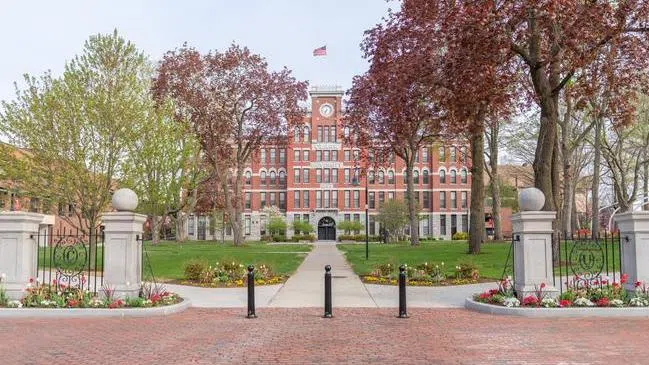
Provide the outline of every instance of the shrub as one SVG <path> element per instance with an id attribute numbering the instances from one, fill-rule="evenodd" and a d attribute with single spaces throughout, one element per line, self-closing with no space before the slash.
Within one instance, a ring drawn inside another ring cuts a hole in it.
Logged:
<path id="1" fill-rule="evenodd" d="M 286 236 L 283 234 L 276 234 L 272 236 L 273 242 L 286 242 Z"/>
<path id="2" fill-rule="evenodd" d="M 345 231 L 345 232 L 358 231 L 364 230 L 364 226 L 358 221 L 342 221 L 338 223 L 337 229 Z"/>
<path id="3" fill-rule="evenodd" d="M 385 264 L 380 264 L 374 267 L 373 272 L 372 270 L 372 275 L 380 277 L 386 277 L 391 275 L 396 270 L 396 266 L 389 263 Z"/>
<path id="4" fill-rule="evenodd" d="M 306 234 L 302 235 L 297 234 L 292 236 L 291 241 L 294 242 L 307 241 L 314 242 L 316 239 L 315 235 L 310 234 Z"/>
<path id="5" fill-rule="evenodd" d="M 458 263 L 455 268 L 456 272 L 456 279 L 472 279 L 477 280 L 479 277 L 479 271 L 476 265 L 471 262 L 466 261 Z"/>
<path id="6" fill-rule="evenodd" d="M 456 232 L 456 233 L 452 235 L 452 240 L 467 240 L 468 238 L 468 233 L 466 232 Z"/>
<path id="7" fill-rule="evenodd" d="M 208 265 L 206 261 L 201 259 L 194 259 L 187 261 L 184 265 L 184 269 L 185 279 L 193 281 L 197 281 L 201 280 L 202 275 L 207 271 Z"/>
<path id="8" fill-rule="evenodd" d="M 285 221 L 282 217 L 278 216 L 274 216 L 276 217 L 271 217 L 268 223 L 267 224 L 267 229 L 269 233 L 273 235 L 273 237 L 276 235 L 284 235 L 286 231 L 287 225 Z"/>
<path id="9" fill-rule="evenodd" d="M 295 220 L 292 225 L 294 230 L 296 234 L 298 234 L 302 233 L 304 235 L 308 235 L 314 231 L 314 227 L 306 221 L 299 220 Z"/>

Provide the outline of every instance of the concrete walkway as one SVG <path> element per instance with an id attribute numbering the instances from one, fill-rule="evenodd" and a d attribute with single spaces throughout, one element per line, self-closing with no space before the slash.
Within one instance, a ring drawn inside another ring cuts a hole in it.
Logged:
<path id="1" fill-rule="evenodd" d="M 324 266 L 328 264 L 332 266 L 332 298 L 334 307 L 359 307 L 398 308 L 398 286 L 363 284 L 354 272 L 334 243 L 318 242 L 294 274 L 283 285 L 259 286 L 255 288 L 255 300 L 257 308 L 274 307 L 298 308 L 302 307 L 324 307 Z M 495 282 L 469 285 L 441 287 L 407 287 L 407 303 L 409 307 L 432 308 L 463 308 L 465 299 L 476 293 L 497 287 Z M 205 288 L 168 284 L 167 289 L 191 300 L 194 307 L 213 308 L 242 308 L 247 306 L 247 288 Z"/>
<path id="2" fill-rule="evenodd" d="M 332 266 L 332 303 L 334 307 L 376 307 L 376 304 L 359 278 L 354 272 L 334 243 L 316 242 L 312 250 L 297 270 L 271 300 L 268 307 L 322 307 L 324 303 L 324 268 L 327 264 Z"/>

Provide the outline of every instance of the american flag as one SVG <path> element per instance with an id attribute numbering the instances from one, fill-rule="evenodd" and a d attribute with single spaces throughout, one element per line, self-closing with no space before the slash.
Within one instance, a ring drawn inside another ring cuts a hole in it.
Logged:
<path id="1" fill-rule="evenodd" d="M 326 45 L 319 48 L 316 48 L 313 52 L 313 56 L 325 56 L 327 55 L 326 46 Z"/>

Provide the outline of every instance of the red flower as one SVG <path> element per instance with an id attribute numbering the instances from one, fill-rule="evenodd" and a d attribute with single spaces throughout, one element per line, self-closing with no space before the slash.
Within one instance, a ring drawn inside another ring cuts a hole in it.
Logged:
<path id="1" fill-rule="evenodd" d="M 490 291 L 489 289 L 489 294 L 492 295 L 498 294 L 499 290 L 497 289 L 491 289 Z"/>
<path id="2" fill-rule="evenodd" d="M 77 307 L 79 303 L 79 301 L 73 299 L 69 299 L 67 302 L 68 307 Z"/>
<path id="3" fill-rule="evenodd" d="M 626 273 L 622 275 L 620 281 L 621 284 L 625 284 L 628 280 L 628 273 L 627 275 Z"/>
<path id="4" fill-rule="evenodd" d="M 536 296 L 530 295 L 523 299 L 523 303 L 521 303 L 525 306 L 534 306 L 538 304 L 538 299 Z"/>
<path id="5" fill-rule="evenodd" d="M 572 306 L 572 302 L 569 300 L 567 300 L 563 299 L 565 300 L 560 300 L 559 304 L 560 306 L 561 307 L 570 307 Z"/>
<path id="6" fill-rule="evenodd" d="M 600 307 L 604 307 L 609 306 L 609 301 L 607 297 L 604 297 L 600 299 L 596 302 L 596 305 Z"/>
<path id="7" fill-rule="evenodd" d="M 479 296 L 480 299 L 487 299 L 491 297 L 489 296 L 491 296 L 489 292 L 483 292 L 485 293 L 481 293 Z"/>
<path id="8" fill-rule="evenodd" d="M 34 281 L 33 277 L 32 279 L 31 277 L 29 280 L 29 283 L 33 283 Z"/>
<path id="9" fill-rule="evenodd" d="M 641 286 L 643 284 L 639 281 L 636 281 L 634 284 L 634 285 L 636 288 Z"/>
<path id="10" fill-rule="evenodd" d="M 616 282 L 615 282 L 611 285 L 615 288 L 619 287 L 619 284 Z"/>
<path id="11" fill-rule="evenodd" d="M 545 283 L 541 283 L 540 286 L 541 290 L 542 289 L 546 287 L 546 284 Z"/>
<path id="12" fill-rule="evenodd" d="M 156 294 L 157 295 L 153 295 L 150 300 L 151 300 L 152 303 L 155 304 L 161 300 L 161 297 L 160 296 Z"/>

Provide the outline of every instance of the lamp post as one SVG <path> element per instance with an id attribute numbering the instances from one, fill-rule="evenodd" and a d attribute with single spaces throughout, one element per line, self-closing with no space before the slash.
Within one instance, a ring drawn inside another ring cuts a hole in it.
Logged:
<path id="1" fill-rule="evenodd" d="M 368 176 L 366 176 L 365 187 L 365 237 L 366 235 L 365 242 L 365 251 L 366 261 L 369 257 L 369 235 L 368 231 L 369 225 L 369 221 L 368 188 Z M 359 178 L 354 178 L 353 186 L 360 186 Z"/>

